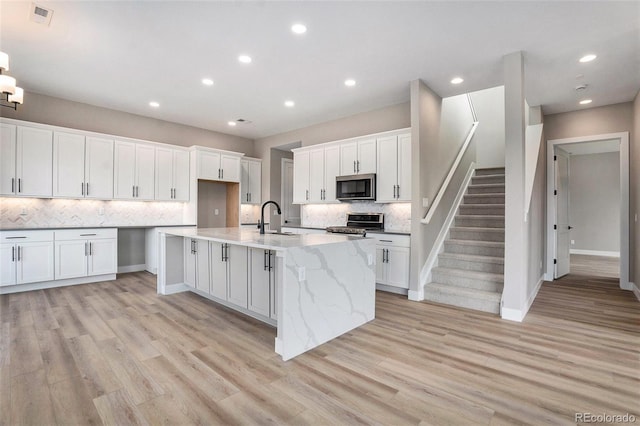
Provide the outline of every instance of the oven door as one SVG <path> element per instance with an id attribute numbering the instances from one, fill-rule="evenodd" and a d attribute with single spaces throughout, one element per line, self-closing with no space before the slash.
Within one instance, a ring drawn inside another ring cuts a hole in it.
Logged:
<path id="1" fill-rule="evenodd" d="M 352 200 L 375 200 L 375 195 L 376 191 L 375 184 L 376 181 L 375 174 L 365 174 L 361 175 L 341 176 L 336 177 L 336 198 L 343 201 Z"/>

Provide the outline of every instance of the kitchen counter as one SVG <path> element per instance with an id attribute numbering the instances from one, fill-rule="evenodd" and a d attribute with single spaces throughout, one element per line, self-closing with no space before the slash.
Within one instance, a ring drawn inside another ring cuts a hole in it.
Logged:
<path id="1" fill-rule="evenodd" d="M 230 308 L 276 326 L 275 351 L 287 360 L 314 348 L 375 318 L 375 239 L 334 234 L 286 235 L 269 233 L 260 235 L 257 229 L 237 228 L 209 228 L 205 229 L 168 230 L 160 233 L 160 262 L 158 270 L 158 294 L 168 295 L 184 291 L 191 291 Z M 272 255 L 275 260 L 273 279 L 269 277 L 267 287 L 271 302 L 267 304 L 272 315 L 257 314 L 251 311 L 252 298 L 263 297 L 264 280 L 253 281 L 260 275 L 272 270 Z M 208 283 L 190 284 L 185 271 L 191 264 L 197 272 L 204 268 L 211 268 L 204 276 Z M 235 293 L 235 298 L 213 294 L 215 289 L 225 288 L 224 278 L 218 278 L 220 268 L 227 269 L 225 294 Z M 238 302 L 237 295 L 243 292 L 247 295 L 244 302 Z M 192 259 L 199 258 L 198 253 L 204 253 L 201 266 Z"/>
<path id="2" fill-rule="evenodd" d="M 130 229 L 140 229 L 174 227 L 195 227 L 195 224 L 179 224 L 177 225 L 128 225 L 124 226 L 118 225 L 106 225 L 84 226 L 60 226 L 38 227 L 5 227 L 0 229 L 0 230 L 5 231 L 20 231 L 43 230 L 66 229 L 77 229 L 100 228 L 107 228 Z"/>
<path id="3" fill-rule="evenodd" d="M 367 234 L 372 233 L 380 234 L 403 235 L 411 235 L 410 232 L 399 231 L 393 230 L 366 230 Z M 301 229 L 320 230 L 324 230 L 327 228 L 310 227 L 299 225 L 282 224 L 282 228 L 292 228 Z"/>

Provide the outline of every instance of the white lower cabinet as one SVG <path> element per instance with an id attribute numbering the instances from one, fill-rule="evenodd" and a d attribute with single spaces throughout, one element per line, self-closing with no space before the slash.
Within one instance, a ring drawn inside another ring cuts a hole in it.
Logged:
<path id="1" fill-rule="evenodd" d="M 54 279 L 54 246 L 53 231 L 8 231 L 0 233 L 0 286 L 6 286 L 31 283 L 43 281 L 49 281 Z"/>
<path id="2" fill-rule="evenodd" d="M 376 249 L 376 283 L 404 289 L 409 289 L 410 241 L 410 237 L 402 235 L 368 234 L 377 240 Z"/>
<path id="3" fill-rule="evenodd" d="M 210 283 L 211 285 L 210 268 L 209 243 L 204 240 L 185 238 L 184 241 L 185 257 L 185 284 L 191 287 L 210 294 Z"/>
<path id="4" fill-rule="evenodd" d="M 211 291 L 210 294 L 216 297 L 227 301 L 246 309 L 248 305 L 248 278 L 247 247 L 222 243 L 210 242 Z"/>
<path id="5" fill-rule="evenodd" d="M 275 251 L 269 250 L 249 248 L 250 268 L 248 309 L 266 317 L 275 318 Z"/>
<path id="6" fill-rule="evenodd" d="M 101 229 L 55 230 L 55 280 L 101 275 L 117 273 L 117 229 L 113 228 Z"/>

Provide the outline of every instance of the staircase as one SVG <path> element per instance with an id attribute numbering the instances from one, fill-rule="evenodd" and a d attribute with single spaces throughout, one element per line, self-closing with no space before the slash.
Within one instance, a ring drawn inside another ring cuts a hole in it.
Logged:
<path id="1" fill-rule="evenodd" d="M 504 280 L 504 263 L 505 183 L 504 168 L 476 169 L 476 171 L 455 217 L 454 223 L 449 230 L 449 237 L 444 243 L 444 251 L 438 255 L 438 266 L 432 269 L 432 282 L 425 285 L 425 300 L 499 314 Z"/>

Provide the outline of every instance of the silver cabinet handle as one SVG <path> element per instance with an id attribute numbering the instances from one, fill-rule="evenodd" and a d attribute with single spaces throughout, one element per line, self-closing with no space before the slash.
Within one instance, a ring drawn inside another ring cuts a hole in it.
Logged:
<path id="1" fill-rule="evenodd" d="M 21 261 L 21 247 L 19 246 L 17 246 L 17 260 L 20 261 Z"/>
<path id="2" fill-rule="evenodd" d="M 22 192 L 21 191 L 21 178 L 18 178 L 18 193 Z"/>
<path id="3" fill-rule="evenodd" d="M 270 272 L 273 268 L 271 260 L 273 255 L 272 251 L 268 250 L 268 269 Z"/>
<path id="4" fill-rule="evenodd" d="M 92 246 L 92 242 L 89 242 L 89 255 L 92 256 L 93 254 Z"/>
<path id="5" fill-rule="evenodd" d="M 139 196 L 139 186 L 136 186 L 136 198 L 140 197 Z"/>
<path id="6" fill-rule="evenodd" d="M 306 190 L 306 200 L 309 200 L 309 190 Z"/>
<path id="7" fill-rule="evenodd" d="M 264 268 L 265 271 L 268 270 L 267 255 L 268 257 L 268 250 L 264 250 L 264 256 L 263 260 Z"/>
<path id="8" fill-rule="evenodd" d="M 88 244 L 89 243 L 85 242 L 85 256 L 88 256 Z"/>
<path id="9" fill-rule="evenodd" d="M 80 236 L 95 236 L 98 234 L 94 233 L 91 233 L 87 234 L 80 234 Z"/>
<path id="10" fill-rule="evenodd" d="M 135 186 L 132 186 L 132 197 L 135 197 Z"/>
<path id="11" fill-rule="evenodd" d="M 15 262 L 16 260 L 15 251 L 15 247 L 16 246 L 12 247 L 12 262 Z"/>
<path id="12" fill-rule="evenodd" d="M 14 193 L 15 191 L 15 178 L 11 178 L 11 192 Z"/>
<path id="13" fill-rule="evenodd" d="M 397 197 L 399 200 L 400 196 L 400 187 L 401 186 L 397 185 Z"/>
<path id="14" fill-rule="evenodd" d="M 360 163 L 358 159 L 357 164 L 357 170 L 356 170 L 358 174 L 360 171 L 360 165 L 359 165 Z"/>
<path id="15" fill-rule="evenodd" d="M 393 197 L 395 200 L 396 196 L 396 185 L 394 185 L 393 188 Z"/>
<path id="16" fill-rule="evenodd" d="M 224 178 L 224 169 L 221 169 L 222 174 L 222 178 Z"/>
<path id="17" fill-rule="evenodd" d="M 81 195 L 85 196 L 83 195 L 85 195 L 84 192 L 84 183 L 81 183 Z"/>
<path id="18" fill-rule="evenodd" d="M 85 186 L 86 186 L 85 193 L 86 196 L 89 196 L 89 183 L 86 183 Z"/>
<path id="19" fill-rule="evenodd" d="M 354 173 L 356 173 L 356 161 L 354 160 L 353 164 L 354 162 L 353 167 Z"/>
<path id="20" fill-rule="evenodd" d="M 24 236 L 16 236 L 12 237 L 6 237 L 6 239 L 25 239 L 28 237 Z"/>

